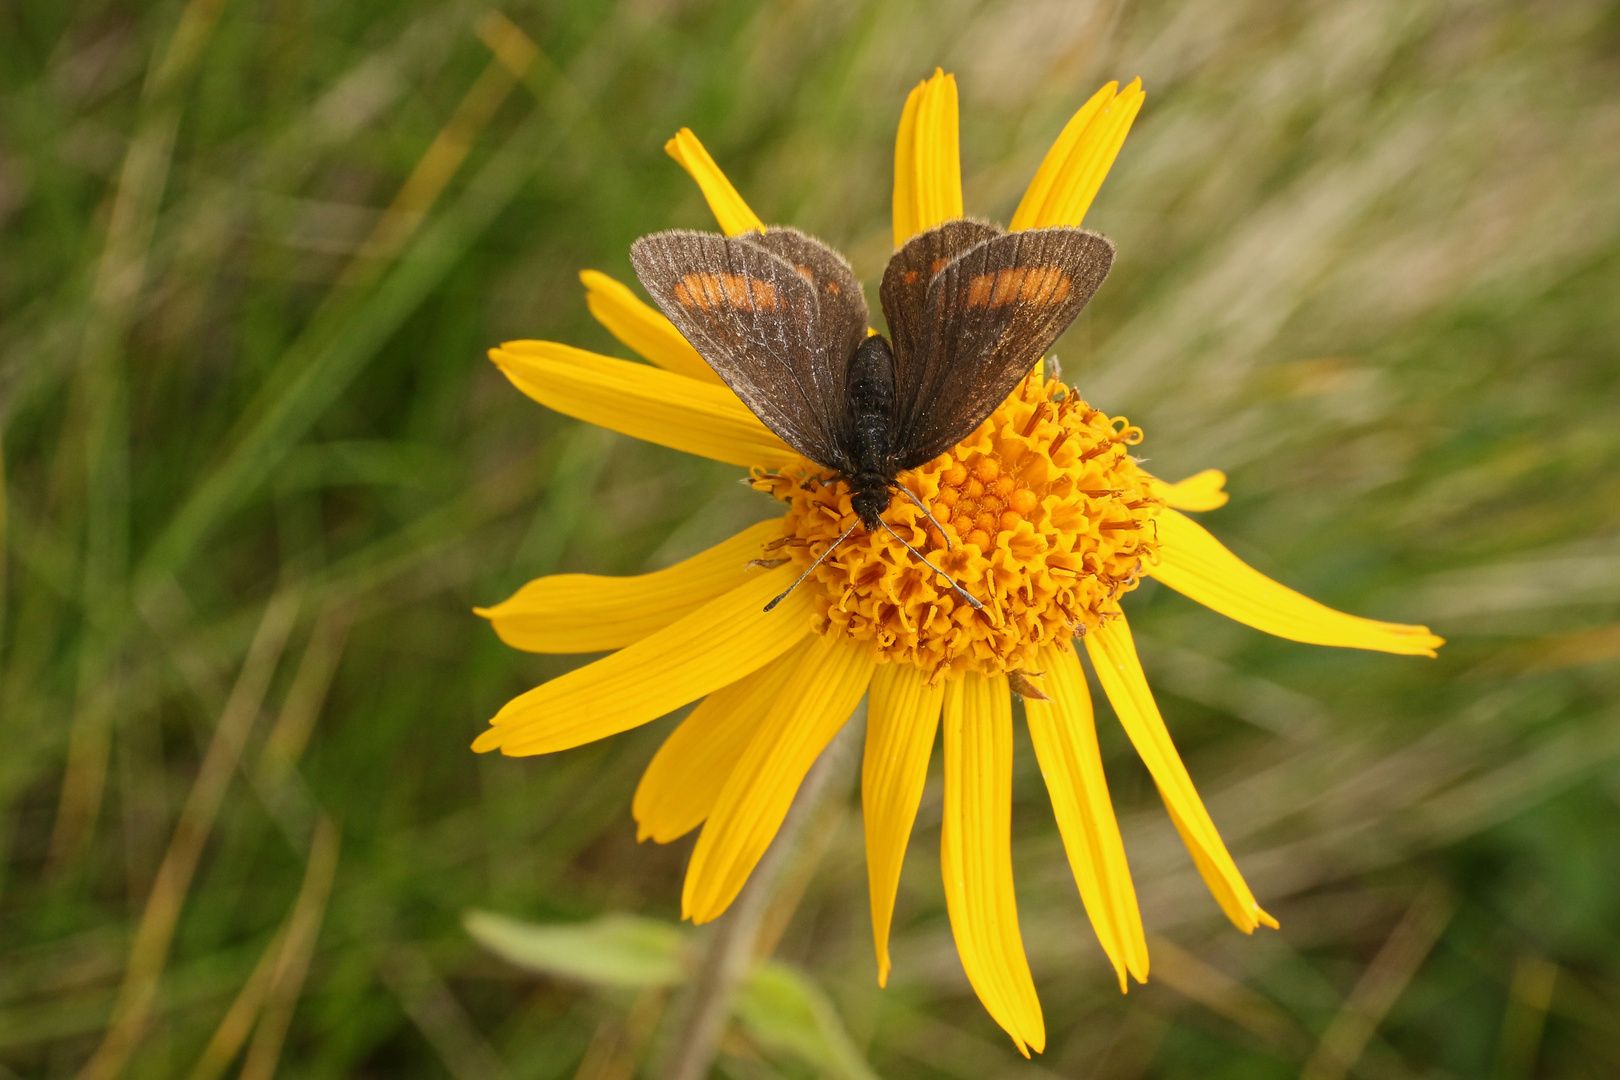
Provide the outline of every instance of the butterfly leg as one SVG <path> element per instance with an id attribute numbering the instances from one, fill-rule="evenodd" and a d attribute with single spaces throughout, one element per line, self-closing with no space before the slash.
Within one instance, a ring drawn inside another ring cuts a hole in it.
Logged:
<path id="1" fill-rule="evenodd" d="M 984 605 L 969 593 L 949 575 L 929 561 L 926 557 L 908 542 L 886 522 L 880 520 L 880 524 L 920 561 L 938 574 L 976 610 L 984 611 Z"/>
<path id="2" fill-rule="evenodd" d="M 944 540 L 946 551 L 952 550 L 952 543 L 949 534 L 932 514 L 928 506 L 914 493 L 906 485 L 896 483 L 895 488 L 906 496 L 922 511 L 924 515 L 939 531 Z"/>
<path id="3" fill-rule="evenodd" d="M 841 543 L 850 536 L 859 523 L 848 529 L 811 564 L 789 588 L 774 598 L 764 607 L 763 611 L 768 612 L 772 610 L 807 578 Z"/>

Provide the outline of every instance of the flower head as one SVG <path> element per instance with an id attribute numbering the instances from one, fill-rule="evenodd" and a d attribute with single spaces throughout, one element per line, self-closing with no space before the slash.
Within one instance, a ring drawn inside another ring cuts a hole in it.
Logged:
<path id="1" fill-rule="evenodd" d="M 873 924 L 880 983 L 889 975 L 888 933 L 902 860 L 938 731 L 943 728 L 945 788 L 940 860 L 951 923 L 966 974 L 987 1009 L 1024 1053 L 1044 1048 L 1044 1025 L 1018 927 L 1010 855 L 1013 688 L 1023 693 L 1025 718 L 1084 906 L 1123 988 L 1149 974 L 1144 931 L 1106 785 L 1078 640 L 1215 900 L 1242 931 L 1277 925 L 1255 900 L 1192 784 L 1150 693 L 1120 601 L 1146 576 L 1247 625 L 1296 641 L 1428 656 L 1442 642 L 1424 628 L 1366 620 L 1327 609 L 1249 568 L 1185 513 L 1224 505 L 1224 475 L 1212 470 L 1172 485 L 1149 475 L 1130 454 L 1143 432 L 1091 406 L 1039 365 L 974 432 L 936 460 L 902 474 L 884 521 L 983 605 L 978 610 L 890 533 L 856 530 L 832 553 L 828 548 L 857 521 L 845 482 L 790 450 L 739 401 L 665 318 L 618 281 L 586 270 L 589 309 L 618 339 L 662 371 L 550 342 L 508 342 L 490 355 L 518 388 L 553 409 L 640 438 L 748 468 L 754 486 L 782 500 L 786 512 L 671 568 L 629 579 L 562 574 L 537 580 L 483 614 L 512 646 L 545 653 L 616 651 L 508 702 L 473 748 L 520 755 L 558 751 L 611 735 L 698 701 L 651 761 L 632 803 L 640 837 L 666 843 L 701 826 L 682 894 L 683 915 L 701 923 L 724 912 L 771 841 L 809 767 L 866 695 L 869 701 L 862 789 Z M 1010 223 L 1012 229 L 1080 225 L 1144 100 L 1139 84 L 1108 84 L 1079 109 L 1045 157 Z M 901 119 L 895 154 L 894 243 L 962 215 L 955 80 L 939 71 L 911 92 Z M 696 179 L 723 230 L 731 236 L 765 228 L 691 132 L 684 129 L 665 147 Z M 762 608 L 824 554 L 808 581 L 769 612 Z"/>
<path id="2" fill-rule="evenodd" d="M 898 478 L 918 500 L 893 499 L 886 520 L 907 541 L 985 606 L 977 611 L 889 532 L 856 532 L 815 568 L 817 630 L 871 643 L 879 662 L 912 664 L 935 679 L 972 670 L 984 675 L 1036 670 L 1039 647 L 1095 629 L 1124 593 L 1134 588 L 1157 548 L 1153 521 L 1160 503 L 1127 448 L 1140 441 L 1141 432 L 1090 407 L 1061 384 L 1036 370 L 973 434 L 942 456 Z M 855 521 L 848 488 L 807 462 L 800 469 L 755 474 L 755 484 L 787 503 L 782 548 L 804 567 L 826 551 Z"/>

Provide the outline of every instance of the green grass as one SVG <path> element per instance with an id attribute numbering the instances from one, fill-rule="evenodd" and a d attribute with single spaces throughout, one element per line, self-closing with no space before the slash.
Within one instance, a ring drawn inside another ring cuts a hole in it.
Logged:
<path id="1" fill-rule="evenodd" d="M 149 1016 L 119 1075 L 188 1078 L 244 986 L 272 986 L 231 1075 L 566 1078 L 658 1009 L 509 968 L 462 930 L 469 908 L 551 922 L 625 911 L 675 921 L 686 850 L 635 845 L 629 795 L 670 720 L 553 758 L 479 759 L 465 747 L 504 700 L 577 662 L 508 651 L 469 610 L 553 569 L 626 574 L 669 562 L 771 511 L 734 484 L 736 471 L 581 427 L 521 397 L 481 355 L 500 339 L 542 337 L 624 355 L 587 314 L 575 273 L 589 266 L 628 280 L 629 241 L 661 227 L 711 227 L 700 196 L 661 144 L 689 124 L 762 216 L 823 235 L 871 282 L 888 256 L 892 134 L 906 90 L 939 63 L 959 76 L 968 210 L 1004 221 L 1060 124 L 1101 82 L 1143 76 L 1148 103 L 1087 222 L 1119 242 L 1115 274 L 1056 352 L 1086 399 L 1143 427 L 1154 472 L 1225 468 L 1234 500 L 1205 523 L 1253 565 L 1327 603 L 1373 617 L 1425 622 L 1450 640 L 1438 661 L 1345 653 L 1266 639 L 1148 583 L 1129 608 L 1152 682 L 1215 819 L 1280 932 L 1235 933 L 1204 892 L 1128 744 L 1105 716 L 1103 745 L 1154 950 L 1154 980 L 1122 998 L 1085 922 L 1027 741 L 1019 743 L 1014 820 L 1019 909 L 1049 1027 L 1048 1053 L 1025 1065 L 973 998 L 955 960 L 937 877 L 939 787 L 930 785 L 901 890 L 890 988 L 875 987 L 856 796 L 836 802 L 776 954 L 811 974 L 881 1076 L 1287 1077 L 1365 1018 L 1369 1035 L 1348 1077 L 1608 1077 L 1620 1070 L 1620 470 L 1620 8 L 1593 0 L 1534 5 L 1214 3 L 515 4 L 502 10 L 541 51 L 520 82 L 493 61 L 481 7 L 457 3 L 19 3 L 0 12 L 0 387 L 6 555 L 0 569 L 0 1076 L 74 1076 L 106 1038 L 120 985 L 153 979 Z M 722 1063 L 729 1076 L 810 1075 L 738 1038 Z M 172 944 L 130 958 L 152 896 L 177 903 Z M 383 218 L 422 161 L 447 165 L 414 216 Z M 308 962 L 253 982 L 265 952 Z M 464 161 L 430 149 L 443 131 L 466 137 Z"/>

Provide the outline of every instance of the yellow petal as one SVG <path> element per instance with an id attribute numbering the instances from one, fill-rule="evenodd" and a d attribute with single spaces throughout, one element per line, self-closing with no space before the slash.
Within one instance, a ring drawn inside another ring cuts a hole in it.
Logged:
<path id="1" fill-rule="evenodd" d="M 683 917 L 702 924 L 720 915 L 732 902 L 776 834 L 806 773 L 830 740 L 841 729 L 867 689 L 875 663 L 871 645 L 834 634 L 813 637 L 722 788 L 692 854 L 683 889 Z"/>
<path id="2" fill-rule="evenodd" d="M 1011 231 L 1056 226 L 1079 226 L 1108 173 L 1143 102 L 1145 96 L 1138 78 L 1115 96 L 1116 82 L 1105 85 L 1073 116 L 1049 150 L 1025 194 L 1009 226 Z"/>
<path id="3" fill-rule="evenodd" d="M 895 248 L 902 247 L 911 237 L 949 220 L 963 217 L 958 134 L 958 96 L 954 77 L 937 68 L 932 77 L 919 83 L 908 96 L 897 134 L 893 204 L 893 227 Z"/>
<path id="4" fill-rule="evenodd" d="M 669 843 L 697 827 L 708 817 L 722 788 L 795 667 L 800 653 L 810 645 L 806 640 L 752 674 L 707 696 L 665 741 L 648 766 L 633 798 L 632 813 L 638 824 L 638 842 L 650 838 L 659 843 Z"/>
<path id="5" fill-rule="evenodd" d="M 606 275 L 593 270 L 583 270 L 579 276 L 587 291 L 587 306 L 595 318 L 619 341 L 653 364 L 672 372 L 710 383 L 721 383 L 720 378 L 662 313 L 639 298 L 629 287 Z"/>
<path id="6" fill-rule="evenodd" d="M 810 589 L 797 589 L 768 614 L 762 607 L 791 584 L 798 572 L 791 564 L 756 574 L 744 584 L 624 649 L 552 680 L 508 702 L 491 721 L 493 726 L 475 741 L 472 748 L 481 753 L 498 747 L 509 756 L 554 752 L 594 741 L 645 723 L 746 676 L 782 654 L 811 631 L 814 606 Z"/>
<path id="7" fill-rule="evenodd" d="M 1431 634 L 1426 627 L 1375 621 L 1338 612 L 1271 580 L 1241 561 L 1199 524 L 1174 510 L 1165 510 L 1157 518 L 1160 547 L 1158 564 L 1149 571 L 1153 577 L 1193 600 L 1246 625 L 1286 639 L 1308 643 L 1432 657 L 1445 640 Z"/>
<path id="8" fill-rule="evenodd" d="M 790 468 L 800 460 L 777 436 L 769 431 L 728 388 L 551 342 L 508 342 L 488 354 L 521 392 L 559 412 L 637 438 L 731 464 L 775 469 Z"/>
<path id="9" fill-rule="evenodd" d="M 1097 675 L 1130 740 L 1152 776 L 1176 826 L 1208 887 L 1232 922 L 1248 934 L 1260 923 L 1275 928 L 1277 923 L 1260 908 L 1235 865 L 1206 810 L 1172 742 L 1146 681 L 1125 616 L 1120 612 L 1083 638 Z"/>
<path id="10" fill-rule="evenodd" d="M 1062 838 L 1085 908 L 1104 950 L 1115 967 L 1122 992 L 1127 989 L 1127 973 L 1144 983 L 1148 973 L 1148 957 L 1144 932 L 1122 840 L 1110 800 L 1098 744 L 1090 695 L 1079 659 L 1068 642 L 1043 646 L 1038 663 L 1045 676 L 1039 684 L 1049 701 L 1025 697 L 1025 713 L 1035 753 L 1047 785 Z"/>
<path id="11" fill-rule="evenodd" d="M 581 574 L 552 575 L 529 582 L 510 598 L 490 608 L 474 608 L 475 613 L 488 618 L 502 641 L 515 648 L 540 653 L 574 653 L 604 651 L 626 647 L 748 580 L 748 560 L 761 558 L 763 544 L 781 535 L 781 521 L 774 519 L 753 526 L 714 547 L 663 570 L 637 576 L 615 577 Z"/>
<path id="12" fill-rule="evenodd" d="M 944 684 L 929 685 L 927 674 L 906 662 L 878 665 L 871 683 L 862 778 L 862 796 L 871 911 L 880 985 L 885 985 L 890 968 L 888 938 L 903 859 L 926 780 L 927 768 L 939 721 Z"/>
<path id="13" fill-rule="evenodd" d="M 916 226 L 918 218 L 916 172 L 916 124 L 924 83 L 909 94 L 898 126 L 896 139 L 892 209 L 894 245 L 897 250 L 920 231 Z"/>
<path id="14" fill-rule="evenodd" d="M 1022 1054 L 1044 1050 L 1044 1024 L 1018 926 L 1010 852 L 1012 757 L 1010 689 L 1005 675 L 986 677 L 970 672 L 947 682 L 943 705 L 945 787 L 941 858 L 948 913 L 958 952 L 970 982 L 991 1016 L 1007 1031 Z"/>
<path id="15" fill-rule="evenodd" d="M 1036 220 L 1065 164 L 1076 145 L 1087 134 L 1096 118 L 1117 96 L 1118 81 L 1110 81 L 1101 88 L 1072 116 L 1049 149 L 1014 213 L 1010 227 L 1014 231 L 1035 227 Z"/>
<path id="16" fill-rule="evenodd" d="M 753 231 L 765 231 L 765 226 L 749 207 L 713 160 L 692 131 L 684 127 L 665 144 L 666 152 L 684 167 L 699 185 L 723 232 L 730 237 Z"/>
<path id="17" fill-rule="evenodd" d="M 1156 493 L 1170 508 L 1187 511 L 1208 511 L 1224 506 L 1229 500 L 1229 494 L 1223 489 L 1227 479 L 1225 472 L 1215 469 L 1207 469 L 1174 484 L 1155 479 Z"/>

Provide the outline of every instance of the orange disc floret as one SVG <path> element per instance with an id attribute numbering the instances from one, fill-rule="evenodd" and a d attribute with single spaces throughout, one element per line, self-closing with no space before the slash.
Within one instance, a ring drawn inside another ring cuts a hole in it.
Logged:
<path id="1" fill-rule="evenodd" d="M 1086 632 L 1138 581 L 1142 568 L 1154 558 L 1158 501 L 1127 448 L 1141 442 L 1140 430 L 1090 407 L 1060 383 L 1033 372 L 977 430 L 946 454 L 898 477 L 948 532 L 951 546 L 912 500 L 897 494 L 883 519 L 985 606 L 977 611 L 888 533 L 858 530 L 820 565 L 805 586 L 818 588 L 818 630 L 873 642 L 880 660 L 911 663 L 938 677 L 971 669 L 985 674 L 1030 669 L 1040 645 Z M 754 472 L 754 485 L 787 503 L 784 553 L 806 567 L 856 521 L 847 486 L 808 461 L 785 473 Z"/>

